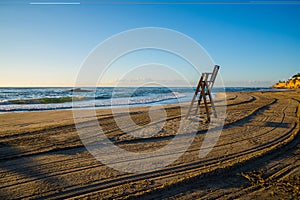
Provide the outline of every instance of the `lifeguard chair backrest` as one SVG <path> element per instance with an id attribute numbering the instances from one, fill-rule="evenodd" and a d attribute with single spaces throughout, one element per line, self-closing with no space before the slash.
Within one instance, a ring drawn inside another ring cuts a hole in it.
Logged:
<path id="1" fill-rule="evenodd" d="M 215 64 L 214 69 L 211 76 L 209 83 L 209 89 L 213 88 L 214 83 L 218 73 L 220 66 L 216 65 Z"/>

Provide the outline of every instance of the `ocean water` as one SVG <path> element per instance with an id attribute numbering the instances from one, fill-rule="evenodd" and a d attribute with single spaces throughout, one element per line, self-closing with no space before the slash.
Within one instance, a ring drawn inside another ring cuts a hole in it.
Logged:
<path id="1" fill-rule="evenodd" d="M 69 88 L 66 87 L 62 88 L 0 88 L 0 113 L 9 112 L 39 111 L 50 110 L 79 109 L 97 107 L 101 107 L 105 108 L 113 106 L 117 107 L 150 105 L 165 104 L 171 104 L 181 102 L 186 102 L 191 101 L 194 91 L 192 88 L 178 87 L 174 88 L 154 87 L 142 87 L 138 88 L 122 87 L 117 88 L 107 87 L 96 88 L 95 92 L 92 88 Z M 261 91 L 273 91 L 277 89 L 265 88 L 228 87 L 224 90 L 227 92 L 238 92 Z M 214 88 L 212 93 L 222 92 L 225 88 Z M 73 105 L 72 99 L 77 102 Z"/>

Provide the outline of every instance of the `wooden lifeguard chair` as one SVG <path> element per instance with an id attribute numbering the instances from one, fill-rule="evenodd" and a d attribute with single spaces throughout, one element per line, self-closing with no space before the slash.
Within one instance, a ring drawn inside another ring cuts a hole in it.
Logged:
<path id="1" fill-rule="evenodd" d="M 197 105 L 195 109 L 195 114 L 197 113 L 200 108 L 202 99 L 203 99 L 205 110 L 206 110 L 207 120 L 209 123 L 210 119 L 209 104 L 210 104 L 212 112 L 214 115 L 214 117 L 217 117 L 217 113 L 215 109 L 214 102 L 212 98 L 211 91 L 212 89 L 220 67 L 216 64 L 212 73 L 202 73 L 201 77 L 199 81 L 192 100 L 187 113 L 186 118 L 188 118 L 193 110 L 192 109 L 194 105 L 194 101 L 195 103 L 197 100 Z"/>

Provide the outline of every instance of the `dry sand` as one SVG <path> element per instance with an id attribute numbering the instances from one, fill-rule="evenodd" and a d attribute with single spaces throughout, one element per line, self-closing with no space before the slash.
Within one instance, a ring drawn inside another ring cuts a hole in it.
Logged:
<path id="1" fill-rule="evenodd" d="M 52 199 L 73 198 L 124 199 L 128 198 L 159 199 L 169 198 L 176 199 L 232 199 L 236 198 L 245 199 L 300 199 L 300 146 L 299 123 L 300 113 L 299 109 L 300 93 L 295 91 L 283 92 L 227 93 L 227 115 L 222 133 L 214 149 L 205 157 L 200 159 L 198 155 L 200 147 L 208 127 L 206 124 L 200 124 L 198 133 L 189 149 L 175 162 L 161 170 L 142 174 L 132 174 L 118 171 L 104 165 L 93 157 L 82 144 L 78 136 L 73 120 L 72 111 L 60 111 L 0 114 L 0 199 L 31 198 L 45 198 Z M 168 119 L 162 131 L 150 138 L 142 139 L 129 136 L 117 127 L 109 109 L 98 110 L 97 114 L 100 124 L 106 132 L 107 137 L 117 145 L 130 151 L 152 151 L 162 147 L 171 141 L 178 128 L 181 114 L 178 105 L 170 105 L 166 107 Z M 131 108 L 131 118 L 145 130 L 155 122 L 150 122 L 147 107 Z M 88 127 L 90 118 L 86 118 L 81 122 Z M 120 113 L 114 116 L 121 119 L 123 117 L 121 109 Z"/>

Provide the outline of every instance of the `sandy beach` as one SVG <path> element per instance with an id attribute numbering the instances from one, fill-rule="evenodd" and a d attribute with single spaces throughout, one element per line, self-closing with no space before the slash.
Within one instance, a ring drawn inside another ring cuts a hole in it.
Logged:
<path id="1" fill-rule="evenodd" d="M 184 154 L 172 164 L 158 171 L 136 174 L 121 172 L 108 167 L 97 160 L 86 150 L 77 133 L 74 123 L 72 111 L 56 111 L 9 113 L 0 114 L 0 199 L 7 199 L 25 198 L 62 199 L 70 198 L 117 199 L 137 198 L 144 199 L 196 199 L 255 199 L 300 199 L 300 134 L 299 130 L 300 106 L 300 91 L 288 91 L 286 92 L 253 92 L 227 93 L 227 114 L 221 136 L 212 151 L 205 158 L 198 158 L 199 150 L 207 129 L 208 125 L 204 123 L 199 126 L 198 132 L 192 144 Z M 181 119 L 181 113 L 176 104 L 166 106 L 167 118 L 162 131 L 150 138 L 136 138 L 127 135 L 115 125 L 115 118 L 123 118 L 122 109 L 113 117 L 109 109 L 97 110 L 97 116 L 100 124 L 108 138 L 120 147 L 129 151 L 151 151 L 161 148 L 172 140 Z M 130 110 L 132 119 L 145 130 L 156 122 L 151 121 L 148 114 L 148 107 L 135 107 Z M 88 127 L 89 117 L 81 122 Z M 184 109 L 188 109 L 187 103 Z"/>

